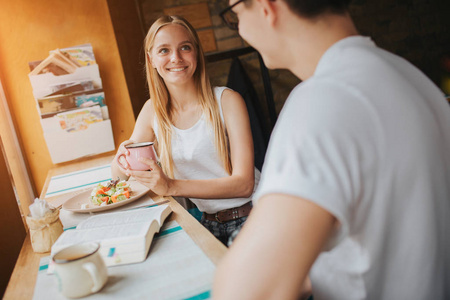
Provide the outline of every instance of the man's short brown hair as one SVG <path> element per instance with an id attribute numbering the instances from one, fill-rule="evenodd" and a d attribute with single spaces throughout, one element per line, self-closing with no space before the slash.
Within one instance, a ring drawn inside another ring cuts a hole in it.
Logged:
<path id="1" fill-rule="evenodd" d="M 344 14 L 348 9 L 351 0 L 282 0 L 287 3 L 290 9 L 295 13 L 300 16 L 308 18 L 313 18 L 327 12 L 331 13 Z"/>

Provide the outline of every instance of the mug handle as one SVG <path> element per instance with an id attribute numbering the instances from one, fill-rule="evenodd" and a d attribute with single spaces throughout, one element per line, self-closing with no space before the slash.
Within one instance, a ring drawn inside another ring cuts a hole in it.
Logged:
<path id="1" fill-rule="evenodd" d="M 101 277 L 95 264 L 91 262 L 89 262 L 82 265 L 83 269 L 85 269 L 89 274 L 94 284 L 91 290 L 91 292 L 96 292 L 102 288 L 103 284 L 103 283 L 100 277 Z"/>
<path id="2" fill-rule="evenodd" d="M 125 157 L 125 154 L 121 153 L 123 154 L 118 155 L 117 158 L 117 164 L 124 169 L 128 169 L 120 162 L 120 159 L 122 156 Z"/>

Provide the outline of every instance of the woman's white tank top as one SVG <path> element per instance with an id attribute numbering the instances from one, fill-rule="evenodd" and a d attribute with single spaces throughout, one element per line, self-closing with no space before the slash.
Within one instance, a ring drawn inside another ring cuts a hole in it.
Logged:
<path id="1" fill-rule="evenodd" d="M 222 178 L 229 176 L 224 168 L 214 145 L 214 133 L 210 124 L 203 114 L 194 126 L 188 129 L 181 130 L 172 125 L 172 154 L 174 165 L 174 175 L 176 179 L 188 179 L 193 180 Z M 250 201 L 251 198 L 210 199 L 205 199 L 189 198 L 197 206 L 200 211 L 208 213 L 215 213 L 221 210 L 238 207 Z M 219 105 L 220 115 L 224 124 L 221 102 L 221 96 L 226 87 L 214 87 L 214 93 Z M 260 173 L 255 167 L 255 190 L 259 181 Z M 156 137 L 158 136 L 158 130 L 157 123 L 155 118 L 153 126 Z"/>

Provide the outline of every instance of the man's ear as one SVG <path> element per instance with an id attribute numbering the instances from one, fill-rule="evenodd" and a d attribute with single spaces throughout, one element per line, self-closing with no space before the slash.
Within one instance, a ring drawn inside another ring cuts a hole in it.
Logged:
<path id="1" fill-rule="evenodd" d="M 276 3 L 283 0 L 255 0 L 260 4 L 262 12 L 264 16 L 269 22 L 270 25 L 274 25 L 276 22 L 278 18 L 278 3 Z"/>

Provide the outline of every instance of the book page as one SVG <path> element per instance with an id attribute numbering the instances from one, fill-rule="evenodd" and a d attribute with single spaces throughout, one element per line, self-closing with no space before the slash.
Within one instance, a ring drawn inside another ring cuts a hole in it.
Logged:
<path id="1" fill-rule="evenodd" d="M 146 208 L 135 209 L 113 213 L 97 215 L 79 223 L 76 230 L 83 229 L 87 229 L 99 227 L 109 227 L 117 225 L 138 223 L 141 222 L 147 222 L 153 220 L 157 220 L 159 224 L 166 217 L 161 218 L 166 210 L 171 211 L 170 207 L 167 205 L 159 205 L 154 207 Z M 168 212 L 164 215 L 167 216 Z"/>
<path id="2" fill-rule="evenodd" d="M 54 253 L 61 249 L 74 244 L 88 242 L 99 242 L 108 240 L 108 242 L 112 242 L 112 240 L 118 240 L 126 238 L 127 240 L 135 238 L 143 238 L 147 232 L 152 222 L 153 221 L 149 220 L 144 222 L 128 224 L 123 224 L 119 226 L 108 226 L 98 228 L 69 230 L 65 231 L 58 239 L 52 247 L 52 252 Z"/>
<path id="3" fill-rule="evenodd" d="M 63 229 L 74 229 L 79 224 L 83 221 L 93 216 L 104 214 L 116 213 L 119 211 L 127 211 L 132 209 L 149 207 L 156 206 L 155 203 L 149 195 L 145 195 L 140 198 L 126 205 L 122 206 L 117 209 L 108 210 L 96 213 L 74 213 L 70 211 L 63 209 L 60 210 L 60 219 L 63 225 Z M 57 200 L 50 202 L 53 205 L 58 200 L 61 204 L 68 198 L 63 196 L 58 196 Z"/>

